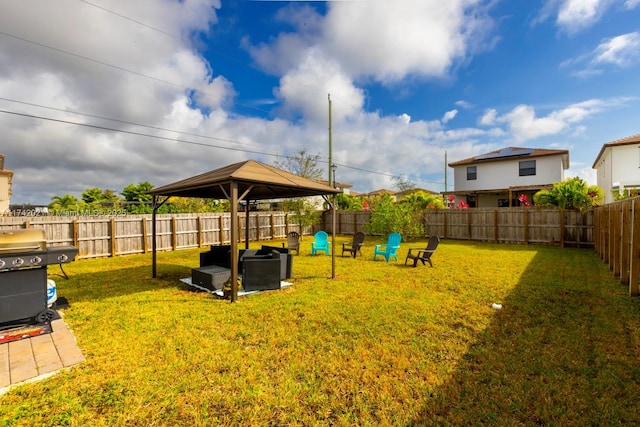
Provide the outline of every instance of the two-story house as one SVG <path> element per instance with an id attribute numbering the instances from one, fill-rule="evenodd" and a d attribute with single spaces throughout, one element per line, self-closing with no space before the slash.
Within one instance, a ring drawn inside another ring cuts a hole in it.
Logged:
<path id="1" fill-rule="evenodd" d="M 0 153 L 0 215 L 4 214 L 4 213 L 9 211 L 10 201 L 11 195 L 12 183 L 13 171 L 7 170 L 4 169 L 4 160 L 5 156 Z"/>
<path id="2" fill-rule="evenodd" d="M 462 160 L 449 163 L 448 166 L 454 168 L 454 191 L 448 191 L 444 193 L 446 199 L 453 195 L 453 205 L 457 205 L 460 201 L 464 201 L 471 207 L 508 207 L 521 205 L 519 200 L 523 194 L 531 204 L 532 196 L 539 190 L 552 188 L 553 184 L 564 180 L 564 171 L 569 168 L 569 150 L 560 150 L 513 147 L 508 147 Z"/>
<path id="3" fill-rule="evenodd" d="M 596 185 L 603 189 L 605 198 L 603 203 L 610 203 L 614 201 L 614 192 L 618 192 L 622 193 L 625 190 L 640 190 L 640 133 L 632 136 L 620 139 L 604 144 L 597 157 L 592 167 L 596 169 L 597 181 Z"/>

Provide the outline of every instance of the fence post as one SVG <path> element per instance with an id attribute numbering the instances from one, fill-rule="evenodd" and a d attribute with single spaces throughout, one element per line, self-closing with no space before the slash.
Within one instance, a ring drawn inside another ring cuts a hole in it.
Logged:
<path id="1" fill-rule="evenodd" d="M 524 211 L 524 243 L 528 245 L 529 243 L 529 209 L 525 208 Z"/>
<path id="2" fill-rule="evenodd" d="M 255 219 L 256 236 L 256 240 L 258 241 L 262 240 L 260 238 L 260 214 L 256 212 Z"/>
<path id="3" fill-rule="evenodd" d="M 172 250 L 176 251 L 177 247 L 177 220 L 175 215 L 171 217 L 171 232 Z"/>
<path id="4" fill-rule="evenodd" d="M 564 209 L 558 209 L 559 214 L 560 240 L 560 247 L 563 248 L 565 247 L 564 234 L 565 229 L 564 231 L 565 226 L 564 221 Z"/>
<path id="5" fill-rule="evenodd" d="M 621 230 L 621 219 L 622 211 L 620 203 L 616 203 L 614 209 L 613 213 L 614 215 L 612 223 L 613 229 L 613 242 L 614 244 L 612 250 L 612 269 L 615 276 L 620 276 L 621 264 L 621 239 L 622 235 Z"/>
<path id="6" fill-rule="evenodd" d="M 116 231 L 115 218 L 112 217 L 110 221 L 110 232 L 111 252 L 111 257 L 114 257 L 116 254 Z"/>
<path id="7" fill-rule="evenodd" d="M 147 220 L 146 216 L 141 217 L 142 224 L 141 222 L 142 238 L 142 243 L 143 253 L 148 253 L 147 236 Z"/>
<path id="8" fill-rule="evenodd" d="M 472 235 L 471 216 L 471 211 L 469 208 L 466 213 L 467 221 L 467 226 L 468 240 L 472 240 Z"/>
<path id="9" fill-rule="evenodd" d="M 640 204 L 640 199 L 636 197 L 633 201 L 631 219 L 631 242 L 630 265 L 629 290 L 629 296 L 640 296 L 640 291 L 639 283 L 640 279 Z"/>
<path id="10" fill-rule="evenodd" d="M 273 212 L 270 212 L 269 219 L 271 232 L 270 232 L 272 240 L 276 238 L 275 221 Z"/>
<path id="11" fill-rule="evenodd" d="M 498 231 L 498 211 L 496 210 L 494 210 L 493 220 L 494 232 L 494 243 L 498 243 L 499 234 Z"/>
<path id="12" fill-rule="evenodd" d="M 72 221 L 73 246 L 80 248 L 79 247 L 79 224 L 77 218 Z"/>
<path id="13" fill-rule="evenodd" d="M 621 283 L 628 284 L 630 275 L 629 266 L 631 246 L 631 229 L 630 216 L 631 210 L 629 201 L 627 200 L 622 203 L 621 227 L 622 235 L 620 243 L 621 247 L 621 258 L 620 277 Z"/>
<path id="14" fill-rule="evenodd" d="M 447 211 L 443 211 L 443 229 L 444 227 L 443 234 L 443 238 L 446 239 L 448 238 L 448 218 L 450 214 L 450 212 L 448 209 Z"/>
<path id="15" fill-rule="evenodd" d="M 197 237 L 198 247 L 201 248 L 203 244 L 202 220 L 200 213 L 196 218 Z"/>
<path id="16" fill-rule="evenodd" d="M 219 218 L 218 216 L 219 228 L 219 242 L 221 245 L 224 244 L 225 240 L 224 237 L 224 214 L 220 214 Z"/>

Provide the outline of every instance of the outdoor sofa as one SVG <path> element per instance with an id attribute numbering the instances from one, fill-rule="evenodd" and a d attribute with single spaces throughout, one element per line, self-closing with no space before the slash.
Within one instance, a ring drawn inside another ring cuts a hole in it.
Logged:
<path id="1" fill-rule="evenodd" d="M 242 283 L 242 287 L 244 291 L 279 289 L 283 280 L 291 277 L 293 257 L 289 249 L 264 245 L 259 250 L 249 249 L 241 249 L 239 253 L 238 270 Z M 209 251 L 200 253 L 200 267 L 192 269 L 192 284 L 212 290 L 220 290 L 230 278 L 230 245 L 212 246 Z"/>

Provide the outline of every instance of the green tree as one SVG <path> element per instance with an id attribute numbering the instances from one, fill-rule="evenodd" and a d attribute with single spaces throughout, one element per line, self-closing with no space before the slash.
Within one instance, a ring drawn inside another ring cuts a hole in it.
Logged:
<path id="1" fill-rule="evenodd" d="M 359 211 L 363 210 L 363 201 L 359 198 L 349 194 L 339 193 L 336 197 L 338 209 L 346 211 Z"/>
<path id="2" fill-rule="evenodd" d="M 417 209 L 423 210 L 428 209 L 444 209 L 445 205 L 444 201 L 441 195 L 428 193 L 424 191 L 416 191 L 402 198 L 400 201 L 401 204 L 407 204 Z"/>
<path id="3" fill-rule="evenodd" d="M 370 203 L 371 216 L 369 222 L 365 228 L 369 233 L 377 235 L 386 235 L 392 232 L 398 232 L 405 238 L 410 238 L 424 235 L 424 225 L 418 212 L 423 212 L 423 210 L 414 208 L 414 206 L 408 203 L 396 203 L 390 195 L 384 194 L 385 195 L 372 199 Z"/>
<path id="4" fill-rule="evenodd" d="M 552 190 L 542 190 L 533 195 L 535 205 L 541 207 L 556 206 L 562 209 L 575 209 L 584 210 L 592 206 L 597 206 L 602 202 L 604 193 L 602 189 L 593 185 L 589 186 L 586 182 L 577 177 L 573 177 L 561 182 L 554 184 Z"/>
<path id="5" fill-rule="evenodd" d="M 58 210 L 77 210 L 82 208 L 84 204 L 83 202 L 79 200 L 73 195 L 66 194 L 62 196 L 54 195 L 51 200 L 51 203 L 48 205 L 49 209 Z"/>
<path id="6" fill-rule="evenodd" d="M 151 213 L 153 209 L 152 204 L 153 199 L 151 195 L 146 193 L 155 187 L 147 181 L 143 181 L 138 184 L 130 184 L 125 187 L 121 193 L 127 202 L 127 212 L 139 214 L 147 213 Z M 165 204 L 159 212 L 165 213 L 171 208 Z"/>
<path id="7" fill-rule="evenodd" d="M 171 197 L 167 202 L 176 213 L 196 213 L 219 212 L 225 212 L 225 207 L 229 207 L 228 201 L 221 202 L 221 201 L 211 199 L 176 197 Z"/>
<path id="8" fill-rule="evenodd" d="M 117 204 L 121 200 L 114 190 L 105 189 L 105 190 L 96 187 L 85 190 L 81 195 L 83 201 L 88 204 Z"/>

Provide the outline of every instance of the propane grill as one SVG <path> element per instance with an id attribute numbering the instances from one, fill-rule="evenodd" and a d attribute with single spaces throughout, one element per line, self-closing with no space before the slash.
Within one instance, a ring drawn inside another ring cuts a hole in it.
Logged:
<path id="1" fill-rule="evenodd" d="M 56 313 L 47 306 L 47 266 L 51 264 L 60 264 L 72 262 L 78 253 L 78 248 L 71 246 L 47 248 L 46 237 L 44 230 L 36 229 L 0 230 L 0 326 L 17 323 L 50 321 Z"/>

